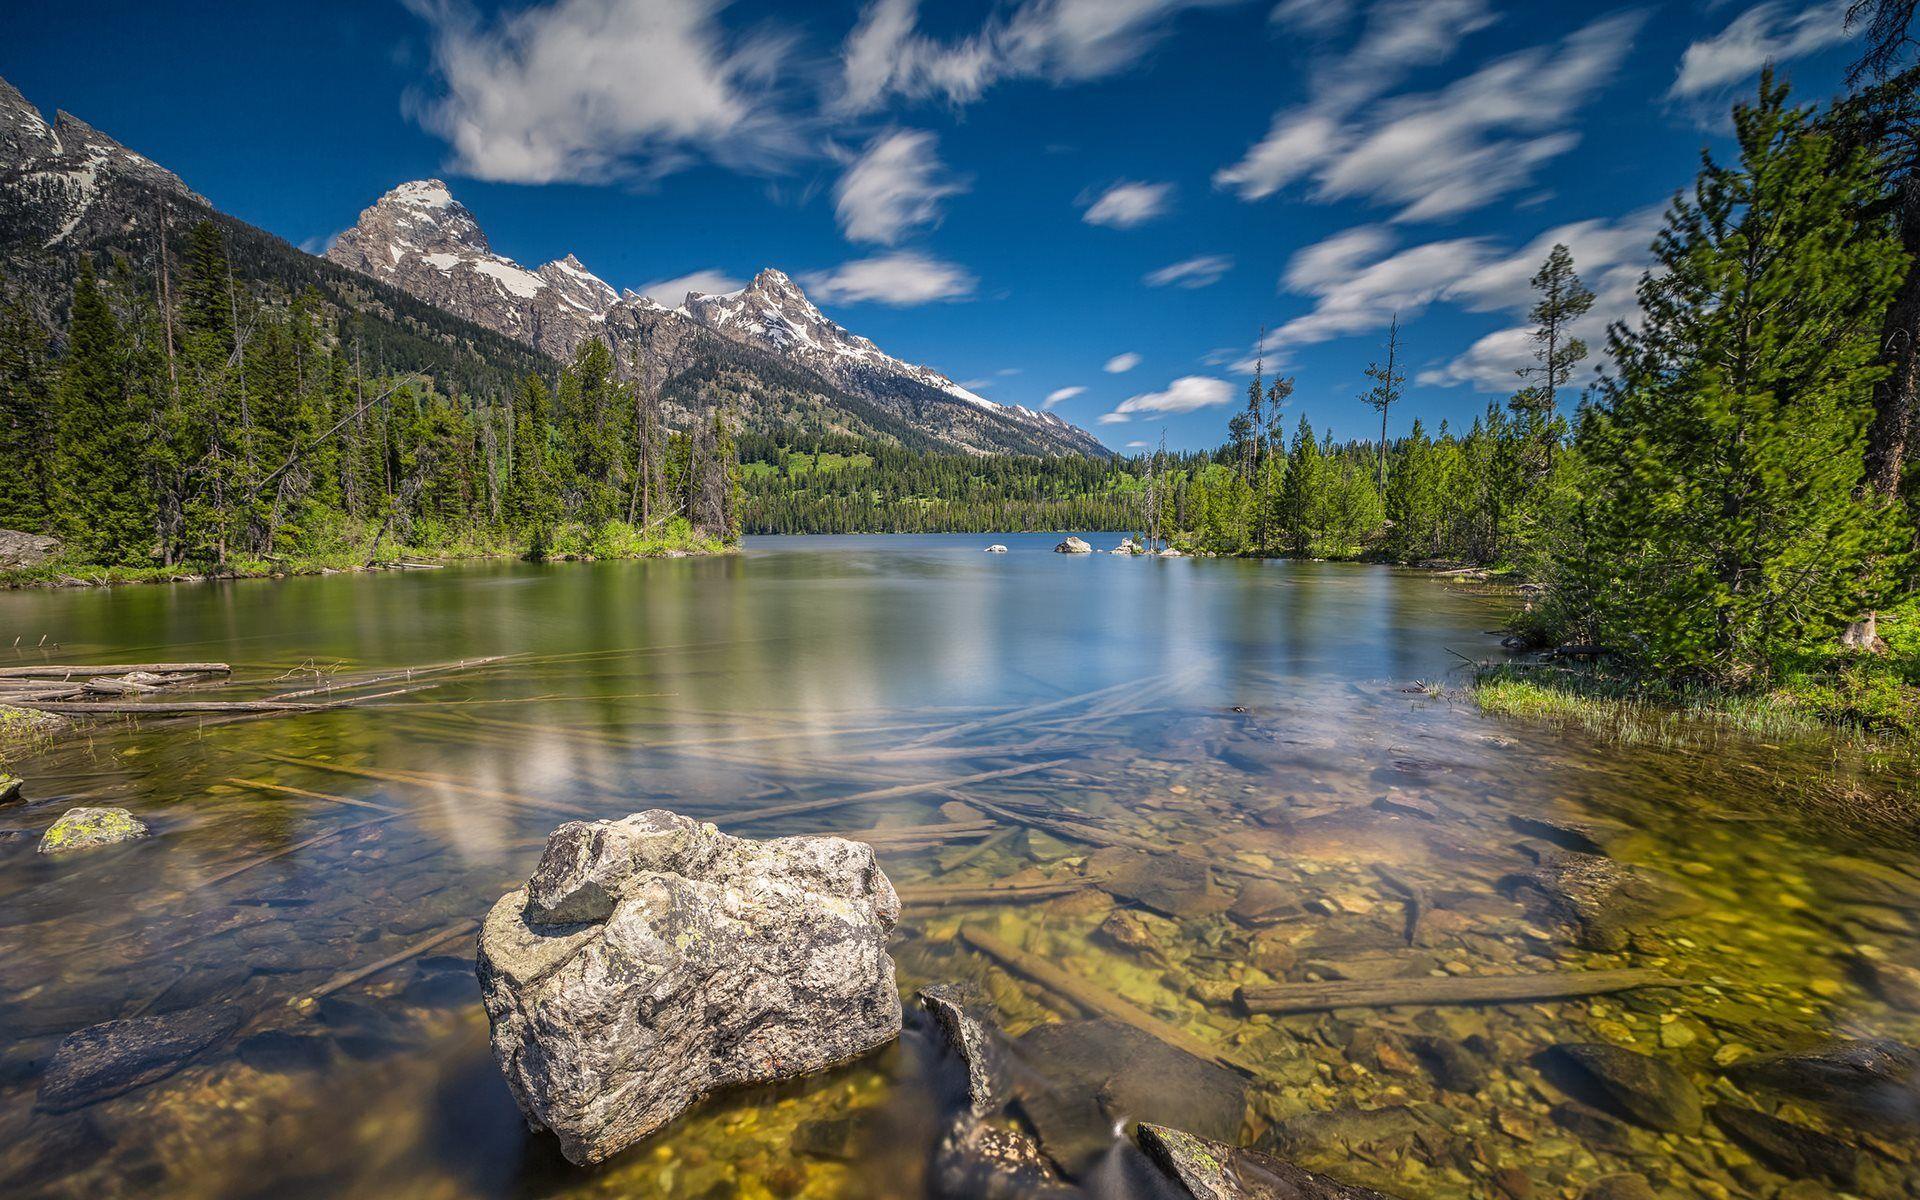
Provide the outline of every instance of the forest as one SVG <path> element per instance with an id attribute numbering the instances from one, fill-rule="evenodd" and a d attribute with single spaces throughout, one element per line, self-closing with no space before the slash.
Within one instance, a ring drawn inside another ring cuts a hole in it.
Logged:
<path id="1" fill-rule="evenodd" d="M 123 256 L 102 268 L 82 258 L 63 344 L 57 348 L 20 295 L 0 298 L 0 454 L 21 467 L 0 480 L 0 527 L 60 537 L 64 556 L 51 570 L 112 567 L 116 578 L 204 570 L 243 574 L 365 564 L 412 555 L 623 555 L 717 549 L 737 539 L 741 514 L 732 422 L 725 410 L 673 431 L 656 392 L 621 380 L 606 346 L 593 342 L 550 376 L 531 372 L 500 395 L 474 396 L 443 390 L 427 374 L 368 372 L 356 341 L 312 291 L 261 299 L 237 284 L 221 228 L 206 220 L 190 229 L 181 263 L 162 261 L 156 279 L 138 279 Z"/>

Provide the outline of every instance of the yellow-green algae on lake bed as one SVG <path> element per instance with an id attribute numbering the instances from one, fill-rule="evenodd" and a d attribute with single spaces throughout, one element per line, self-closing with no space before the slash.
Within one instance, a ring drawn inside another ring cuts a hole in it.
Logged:
<path id="1" fill-rule="evenodd" d="M 1577 1196 L 1597 1180 L 1631 1174 L 1669 1196 L 1909 1196 L 1920 1184 L 1912 1141 L 1731 1080 L 1729 1065 L 1839 1036 L 1920 1041 L 1920 1016 L 1873 964 L 1920 964 L 1920 871 L 1911 830 L 1851 829 L 1781 801 L 1814 788 L 1904 789 L 1912 781 L 1802 746 L 1622 747 L 1484 717 L 1460 701 L 1399 691 L 1491 619 L 1485 606 L 1421 581 L 1357 568 L 1269 575 L 1232 564 L 1180 564 L 1131 603 L 1225 631 L 1153 670 L 1127 655 L 1058 683 L 978 684 L 949 657 L 932 673 L 900 649 L 853 648 L 871 587 L 850 568 L 802 572 L 782 602 L 720 590 L 704 604 L 656 611 L 647 639 L 620 650 L 541 646 L 555 660 L 454 682 L 390 709 L 173 729 L 109 727 L 16 765 L 31 791 L 0 823 L 35 833 L 69 804 L 124 805 L 152 825 L 154 837 L 53 865 L 9 842 L 0 887 L 0 1021 L 15 1039 L 0 1056 L 0 1178 L 18 1195 L 863 1196 L 918 1195 L 944 1087 L 925 1035 L 825 1077 L 722 1096 L 596 1172 L 569 1168 L 546 1140 L 523 1131 L 487 1050 L 467 942 L 452 941 L 325 996 L 333 981 L 470 919 L 525 875 L 546 832 L 568 812 L 602 817 L 662 804 L 728 825 L 727 812 L 1067 760 L 1043 771 L 745 824 L 732 832 L 862 831 L 985 819 L 990 840 L 879 838 L 882 865 L 910 900 L 894 947 L 903 989 L 941 980 L 976 985 L 1036 1078 L 1069 1071 L 1031 1031 L 1097 1016 L 978 946 L 1010 945 L 1253 1068 L 1252 1078 L 1109 1089 L 1138 1106 L 1176 1100 L 1196 1114 L 1229 1086 L 1245 1091 L 1238 1141 L 1279 1147 L 1301 1164 L 1407 1198 Z M 1672 1065 L 1709 1104 L 1757 1108 L 1843 1140 L 1854 1153 L 1852 1182 L 1799 1178 L 1709 1120 L 1695 1132 L 1659 1132 L 1595 1109 L 1540 1054 L 1564 1042 L 1623 1045 Z M 1318 979 L 1432 979 L 1611 968 L 1656 970 L 1690 985 L 1530 1003 L 1246 1015 L 1232 1002 L 1238 988 Z M 101 1021 L 225 1005 L 245 1011 L 241 1030 L 163 1077 L 66 1113 L 35 1109 L 46 1060 L 67 1032 Z M 1674 902 L 1605 952 L 1527 904 L 1510 881 L 1577 843 L 1660 880 Z M 1028 903 L 937 902 L 937 889 L 1043 882 L 1083 885 Z M 1357 610 L 1392 620 L 1408 644 L 1374 657 L 1338 635 Z M 1001 680 L 1046 651 L 1023 642 L 991 653 Z M 1278 625 L 1235 620 L 1248 591 L 1281 613 Z M 904 669 L 920 693 L 911 699 L 874 683 Z M 1257 667 L 1243 662 L 1256 632 L 1278 648 Z M 1409 945 L 1409 886 L 1427 902 Z M 959 619 L 935 597 L 925 622 Z"/>

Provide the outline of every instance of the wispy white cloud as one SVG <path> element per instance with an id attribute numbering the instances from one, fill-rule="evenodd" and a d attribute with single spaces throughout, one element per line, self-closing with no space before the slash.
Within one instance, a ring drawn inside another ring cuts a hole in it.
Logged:
<path id="1" fill-rule="evenodd" d="M 462 0 L 405 0 L 428 25 L 439 94 L 414 98 L 408 106 L 420 123 L 452 146 L 454 170 L 485 179 L 530 183 L 657 177 L 705 158 L 739 169 L 767 169 L 788 159 L 802 148 L 792 120 L 771 101 L 771 83 L 790 47 L 777 39 L 729 37 L 716 18 L 727 0 L 564 0 L 487 17 Z"/>
<path id="2" fill-rule="evenodd" d="M 653 281 L 637 289 L 640 294 L 668 307 L 674 307 L 683 302 L 688 293 L 695 292 L 705 295 L 717 295 L 736 291 L 744 286 L 744 282 L 719 268 L 708 268 L 672 278 Z"/>
<path id="3" fill-rule="evenodd" d="M 1086 207 L 1082 219 L 1089 224 L 1124 229 L 1135 227 L 1164 215 L 1170 210 L 1174 188 L 1173 184 L 1124 181 L 1110 186 L 1091 198 L 1083 197 L 1082 202 Z"/>
<path id="4" fill-rule="evenodd" d="M 1765 66 L 1805 56 L 1847 40 L 1852 35 L 1845 22 L 1852 0 L 1837 0 L 1809 6 L 1793 5 L 1770 0 L 1745 10 L 1716 35 L 1688 45 L 1668 94 L 1670 98 L 1690 98 L 1741 83 L 1757 74 Z"/>
<path id="5" fill-rule="evenodd" d="M 1161 391 L 1142 393 L 1129 398 L 1098 419 L 1103 424 L 1124 423 L 1142 413 L 1184 413 L 1228 403 L 1237 395 L 1237 387 L 1228 381 L 1208 376 L 1185 376 L 1175 380 Z"/>
<path id="6" fill-rule="evenodd" d="M 1143 282 L 1151 286 L 1176 286 L 1188 289 L 1204 288 L 1218 282 L 1234 266 L 1234 259 L 1227 255 L 1203 255 L 1180 261 L 1151 272 L 1143 277 Z"/>
<path id="7" fill-rule="evenodd" d="M 1057 83 L 1079 82 L 1114 74 L 1139 62 L 1185 10 L 1235 5 L 1243 0 L 1025 0 L 989 18 L 976 32 L 953 40 L 936 40 L 918 32 L 918 0 L 871 0 L 842 48 L 840 89 L 831 106 L 840 113 L 865 113 L 880 108 L 890 96 L 943 99 L 955 105 L 973 102 L 997 82 L 1035 77 Z"/>
<path id="8" fill-rule="evenodd" d="M 902 251 L 844 263 L 835 269 L 803 275 L 801 283 L 809 292 L 824 302 L 876 302 L 899 307 L 970 298 L 979 281 L 961 265 L 912 251 Z"/>
<path id="9" fill-rule="evenodd" d="M 1043 409 L 1050 410 L 1060 403 L 1083 394 L 1088 390 L 1083 386 L 1069 386 L 1057 389 L 1047 395 L 1043 403 Z"/>
<path id="10" fill-rule="evenodd" d="M 1133 369 L 1142 361 L 1142 356 L 1135 352 L 1123 352 L 1112 357 L 1105 363 L 1103 368 L 1107 373 L 1116 374 L 1124 373 Z"/>
<path id="11" fill-rule="evenodd" d="M 1529 48 L 1491 61 L 1438 91 L 1374 100 L 1382 73 L 1361 71 L 1362 84 L 1329 84 L 1308 104 L 1276 113 L 1267 135 L 1234 164 L 1215 173 L 1215 184 L 1251 201 L 1265 198 L 1296 182 L 1310 179 L 1312 199 L 1327 201 L 1360 198 L 1400 208 L 1396 220 L 1436 220 L 1472 210 L 1529 184 L 1538 165 L 1569 151 L 1579 139 L 1567 126 L 1575 112 L 1616 74 L 1645 15 L 1626 12 L 1594 21 L 1555 43 Z M 1451 49 L 1463 31 L 1488 18 L 1463 4 L 1451 24 L 1419 31 L 1437 47 Z"/>
<path id="12" fill-rule="evenodd" d="M 937 156 L 935 135 L 923 131 L 891 130 L 873 138 L 847 168 L 834 188 L 836 214 L 848 239 L 894 246 L 911 229 L 938 224 L 941 200 L 968 190 L 966 184 L 950 176 Z"/>

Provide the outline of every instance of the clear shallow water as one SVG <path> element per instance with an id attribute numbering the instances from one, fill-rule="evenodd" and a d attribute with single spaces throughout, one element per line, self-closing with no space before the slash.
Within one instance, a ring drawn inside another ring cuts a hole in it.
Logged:
<path id="1" fill-rule="evenodd" d="M 1011 1035 L 1092 1015 L 978 949 L 971 932 L 1037 956 L 1246 1063 L 1251 1079 L 1124 1080 L 1100 1093 L 1131 1116 L 1219 1121 L 1222 1093 L 1240 1095 L 1239 1141 L 1282 1145 L 1302 1163 L 1410 1198 L 1565 1193 L 1628 1170 L 1679 1196 L 1779 1195 L 1790 1177 L 1709 1124 L 1697 1135 L 1570 1125 L 1552 1111 L 1572 1096 L 1537 1057 L 1556 1042 L 1613 1042 L 1669 1061 L 1705 1096 L 1827 1127 L 1823 1113 L 1736 1089 L 1723 1065 L 1831 1036 L 1920 1038 L 1920 1020 L 1862 979 L 1867 959 L 1920 964 L 1920 858 L 1910 830 L 1848 830 L 1813 803 L 1838 791 L 1898 792 L 1912 781 L 1854 767 L 1821 745 L 1628 748 L 1479 716 L 1464 699 L 1405 691 L 1494 651 L 1500 604 L 1425 576 L 1369 566 L 1056 557 L 1053 536 L 754 539 L 741 557 L 640 563 L 475 565 L 436 572 L 0 595 L 0 645 L 55 642 L 64 661 L 224 660 L 255 681 L 321 664 L 359 671 L 490 655 L 521 656 L 362 708 L 264 720 L 107 725 L 11 763 L 29 786 L 0 824 L 24 834 L 0 847 L 0 1180 L 14 1194 L 237 1196 L 916 1195 L 943 1090 L 925 1037 L 817 1079 L 720 1098 L 603 1169 L 580 1172 L 522 1127 L 488 1052 L 464 923 L 524 877 L 558 821 L 669 806 L 752 836 L 938 824 L 1001 806 L 990 841 L 881 839 L 881 863 L 911 897 L 894 949 L 905 988 L 946 979 L 977 985 Z M 1542 1003 L 1245 1016 L 1231 1002 L 1237 985 L 1604 967 L 1655 968 L 1702 985 Z M 1502 886 L 1555 847 L 1530 818 L 1583 823 L 1619 862 L 1657 874 L 1680 903 L 1613 954 L 1584 949 Z M 170 1076 L 71 1112 L 37 1109 L 42 1070 L 62 1036 L 96 1022 L 225 1006 L 244 1022 Z M 153 839 L 54 861 L 31 852 L 39 830 L 73 803 L 124 805 L 153 825 Z M 1086 1063 L 1132 1045 L 1110 1026 L 1073 1025 L 1080 1047 L 1023 1039 L 1039 1084 L 1101 1092 Z M 1047 763 L 1050 769 L 801 816 L 731 825 L 730 811 Z M 1848 1135 L 1865 1148 L 1853 1194 L 1914 1195 L 1920 1176 L 1902 1139 Z M 1092 879 L 1101 885 L 1021 904 L 942 901 L 929 888 Z M 1481 1070 L 1443 1081 L 1424 1055 L 1438 1039 L 1464 1047 Z M 1099 847 L 1019 818 L 1077 820 L 1121 844 Z M 340 978 L 444 935 L 436 947 L 359 981 Z M 1429 902 L 1413 945 L 1406 940 L 1408 882 Z"/>

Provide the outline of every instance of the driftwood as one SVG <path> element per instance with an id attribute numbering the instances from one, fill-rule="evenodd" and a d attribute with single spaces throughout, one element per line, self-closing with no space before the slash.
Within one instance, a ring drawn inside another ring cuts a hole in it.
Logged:
<path id="1" fill-rule="evenodd" d="M 875 828 L 829 835 L 862 842 L 877 847 L 898 848 L 903 845 L 920 845 L 985 836 L 995 830 L 995 824 L 987 821 L 961 821 L 946 823 Z"/>
<path id="2" fill-rule="evenodd" d="M 315 712 L 350 706 L 406 694 L 414 689 L 408 688 L 320 703 L 269 701 L 130 701 L 72 702 L 20 701 L 21 706 L 62 715 L 109 714 L 150 715 L 177 715 L 197 713 L 282 713 Z"/>
<path id="3" fill-rule="evenodd" d="M 247 871 L 310 847 L 368 827 L 396 820 L 403 814 L 391 813 L 386 815 L 322 833 L 248 860 L 211 876 L 201 882 L 201 886 L 213 886 L 227 881 Z"/>
<path id="4" fill-rule="evenodd" d="M 110 665 L 48 665 L 0 667 L 0 678 L 69 679 L 126 675 L 137 672 L 156 674 L 231 674 L 232 667 L 224 663 L 159 663 L 153 664 Z"/>
<path id="5" fill-rule="evenodd" d="M 409 681 L 427 676 L 467 670 L 506 661 L 508 656 L 491 656 L 453 662 L 338 678 L 328 677 L 325 682 L 311 687 L 279 693 L 269 698 L 276 701 L 286 701 L 341 691 L 354 690 L 394 681 Z"/>
<path id="6" fill-rule="evenodd" d="M 1105 847 L 1124 847 L 1148 853 L 1173 853 L 1171 847 L 1128 835 L 1110 832 L 1084 823 L 1038 816 L 1021 808 L 1004 807 L 974 796 L 954 793 L 954 797 L 1007 820 L 1075 841 Z"/>
<path id="7" fill-rule="evenodd" d="M 1131 1026 L 1197 1058 L 1253 1076 L 1259 1073 L 1250 1063 L 1228 1051 L 1220 1049 L 1102 989 L 1065 972 L 1048 961 L 981 932 L 963 927 L 959 935 L 964 941 L 1014 971 L 1038 983 L 1082 1009 Z"/>
<path id="8" fill-rule="evenodd" d="M 394 954 L 355 970 L 337 975 L 321 985 L 306 997 L 307 1002 L 316 1001 L 381 973 L 395 966 L 420 956 L 450 940 L 475 931 L 479 928 L 479 921 L 468 918 L 429 936 Z"/>
<path id="9" fill-rule="evenodd" d="M 405 784 L 416 787 L 439 788 L 487 798 L 501 800 L 572 817 L 580 815 L 574 807 L 553 801 L 470 784 L 445 777 L 400 770 L 380 770 L 262 751 L 262 757 L 285 764 L 384 782 Z"/>
<path id="10" fill-rule="evenodd" d="M 1290 983 L 1240 988 L 1238 999 L 1248 1013 L 1302 1013 L 1353 1007 L 1384 1008 L 1409 1005 L 1432 1006 L 1533 1001 L 1603 994 L 1642 988 L 1687 986 L 1687 982 L 1644 969 L 1552 972 L 1516 975 Z"/>
<path id="11" fill-rule="evenodd" d="M 250 789 L 276 792 L 303 798 L 362 808 L 400 816 L 402 810 L 364 800 L 314 791 L 267 781 L 227 776 L 226 782 Z"/>
<path id="12" fill-rule="evenodd" d="M 1020 902 L 1058 897 L 1098 885 L 1098 880 L 1088 878 L 1061 882 L 974 885 L 964 884 L 930 884 L 901 886 L 896 890 L 903 905 L 926 906 L 954 903 L 977 903 Z"/>
<path id="13" fill-rule="evenodd" d="M 722 815 L 719 819 L 728 824 L 739 824 L 799 813 L 820 811 L 837 807 L 941 790 L 958 786 L 1034 773 L 1066 765 L 1069 760 L 1060 759 L 1002 769 L 956 778 L 895 785 L 836 797 L 787 803 Z"/>
<path id="14" fill-rule="evenodd" d="M 1409 946 L 1415 945 L 1425 917 L 1430 908 L 1430 902 L 1425 888 L 1384 864 L 1375 864 L 1374 871 L 1385 883 L 1406 897 L 1408 903 L 1406 915 L 1405 938 Z"/>

